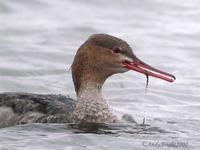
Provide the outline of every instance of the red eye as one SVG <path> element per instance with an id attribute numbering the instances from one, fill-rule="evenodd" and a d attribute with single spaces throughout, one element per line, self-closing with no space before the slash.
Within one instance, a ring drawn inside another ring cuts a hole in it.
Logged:
<path id="1" fill-rule="evenodd" d="M 114 48 L 113 51 L 115 53 L 120 53 L 121 52 L 121 48 L 117 47 L 118 48 Z"/>

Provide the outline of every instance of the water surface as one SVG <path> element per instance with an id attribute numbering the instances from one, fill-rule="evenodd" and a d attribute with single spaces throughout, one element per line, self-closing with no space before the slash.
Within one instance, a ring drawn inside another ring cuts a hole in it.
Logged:
<path id="1" fill-rule="evenodd" d="M 42 150 L 85 149 L 128 149 L 133 150 L 148 149 L 158 149 L 158 147 L 149 145 L 162 142 L 169 143 L 185 143 L 186 147 L 169 147 L 172 149 L 199 149 L 200 145 L 200 121 L 199 117 L 200 113 L 200 71 L 199 67 L 200 61 L 200 16 L 200 2 L 197 0 L 170 0 L 166 1 L 162 0 L 136 0 L 96 1 L 72 0 L 64 1 L 34 0 L 30 1 L 24 0 L 8 0 L 0 2 L 0 92 L 23 92 L 63 94 L 75 98 L 75 94 L 69 69 L 76 51 L 81 44 L 93 33 L 107 33 L 123 39 L 130 44 L 137 56 L 153 66 L 174 74 L 177 79 L 175 83 L 171 84 L 156 79 L 150 78 L 149 87 L 145 93 L 145 76 L 132 72 L 115 75 L 108 80 L 104 87 L 105 96 L 113 109 L 120 119 L 123 114 L 128 114 L 134 117 L 139 125 L 122 123 L 118 129 L 113 128 L 99 129 L 109 131 L 98 134 L 95 132 L 75 132 L 72 128 L 67 125 L 49 125 L 35 124 L 12 127 L 0 129 L 0 149 L 38 149 Z M 142 125 L 144 117 L 146 126 Z M 166 145 L 162 149 L 170 149 Z"/>

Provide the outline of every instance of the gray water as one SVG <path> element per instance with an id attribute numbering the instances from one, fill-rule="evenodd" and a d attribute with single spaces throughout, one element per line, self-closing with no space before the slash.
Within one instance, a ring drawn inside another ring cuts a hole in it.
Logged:
<path id="1" fill-rule="evenodd" d="M 70 0 L 66 1 L 60 0 L 53 1 L 49 0 L 0 0 L 0 92 L 14 92 L 49 93 L 69 95 L 70 97 L 75 98 L 75 94 L 69 69 L 76 51 L 81 44 L 93 33 L 105 33 L 113 35 L 123 39 L 129 43 L 138 57 L 155 67 L 174 74 L 177 79 L 174 83 L 169 83 L 157 79 L 151 78 L 147 91 L 145 91 L 145 76 L 131 71 L 124 74 L 118 74 L 108 79 L 104 87 L 104 93 L 110 105 L 119 118 L 124 114 L 130 114 L 139 124 L 123 123 L 116 127 L 109 128 L 109 124 L 99 128 L 100 132 L 96 133 L 72 129 L 69 125 L 59 124 L 33 124 L 11 127 L 0 129 L 0 149 L 5 150 L 64 150 L 107 149 L 120 150 L 124 149 L 128 150 L 159 149 L 200 149 L 200 67 L 200 4 L 199 0 L 119 0 L 113 1 L 103 0 L 99 1 L 95 0 Z M 142 124 L 145 117 L 145 125 Z"/>

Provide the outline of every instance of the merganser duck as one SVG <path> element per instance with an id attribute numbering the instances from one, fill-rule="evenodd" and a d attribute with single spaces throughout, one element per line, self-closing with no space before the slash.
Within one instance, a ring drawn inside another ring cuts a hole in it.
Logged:
<path id="1" fill-rule="evenodd" d="M 141 73 L 145 75 L 154 77 L 171 82 L 175 81 L 175 76 L 171 74 L 156 69 L 138 59 L 127 42 L 113 36 L 105 34 L 95 34 L 91 36 L 81 45 L 76 54 L 71 67 L 72 71 L 72 76 L 77 97 L 77 101 L 61 95 L 45 95 L 25 93 L 4 93 L 0 94 L 0 105 L 1 109 L 0 120 L 0 127 L 10 126 L 12 125 L 30 123 L 84 123 L 114 123 L 118 121 L 117 117 L 112 112 L 107 102 L 102 94 L 102 87 L 106 79 L 112 75 L 118 73 L 123 73 L 132 70 Z"/>

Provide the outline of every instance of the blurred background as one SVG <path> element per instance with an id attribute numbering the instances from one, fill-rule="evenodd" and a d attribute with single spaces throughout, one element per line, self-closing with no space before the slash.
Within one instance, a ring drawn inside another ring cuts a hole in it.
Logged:
<path id="1" fill-rule="evenodd" d="M 152 126 L 156 126 L 174 133 L 167 141 L 177 140 L 189 143 L 191 149 L 197 149 L 200 145 L 200 121 L 199 117 L 200 113 L 200 46 L 200 4 L 199 0 L 132 0 L 117 0 L 113 1 L 103 0 L 69 0 L 65 1 L 61 0 L 52 1 L 48 0 L 0 0 L 0 92 L 19 92 L 63 94 L 71 97 L 76 98 L 69 68 L 76 52 L 79 47 L 91 34 L 98 33 L 105 33 L 121 38 L 129 43 L 138 57 L 155 67 L 175 75 L 177 79 L 174 83 L 169 83 L 156 79 L 150 78 L 149 88 L 145 91 L 146 77 L 135 72 L 131 72 L 115 75 L 108 80 L 104 87 L 105 96 L 119 118 L 124 114 L 131 114 L 140 124 L 145 117 L 146 122 Z M 38 144 L 27 145 L 33 138 L 30 133 L 23 133 L 24 129 L 14 127 L 7 129 L 0 129 L 0 136 L 6 140 L 0 140 L 2 148 L 37 148 Z M 135 136 L 126 141 L 127 136 L 113 139 L 113 144 L 106 144 L 104 140 L 97 136 L 91 135 L 85 144 L 84 140 L 79 141 L 80 145 L 83 141 L 87 148 L 102 149 L 97 141 L 100 140 L 107 149 L 132 148 L 142 149 L 141 139 Z M 57 134 L 51 138 L 44 140 L 35 130 L 36 137 L 39 141 L 43 141 L 44 146 L 38 147 L 41 149 L 50 149 L 49 140 L 60 141 L 61 135 Z M 81 148 L 72 142 L 66 144 L 64 140 L 62 144 L 57 144 L 57 149 L 61 148 Z M 143 139 L 154 140 L 158 139 L 166 141 L 166 135 L 160 134 L 148 137 L 143 135 Z M 45 130 L 38 132 L 48 136 L 50 134 Z M 105 140 L 112 139 L 110 136 L 105 136 Z M 68 133 L 61 136 L 75 136 Z M 19 142 L 19 138 L 25 140 L 26 138 L 26 142 Z M 9 140 L 11 136 L 16 138 L 13 140 Z M 20 133 L 12 131 L 21 131 Z"/>

